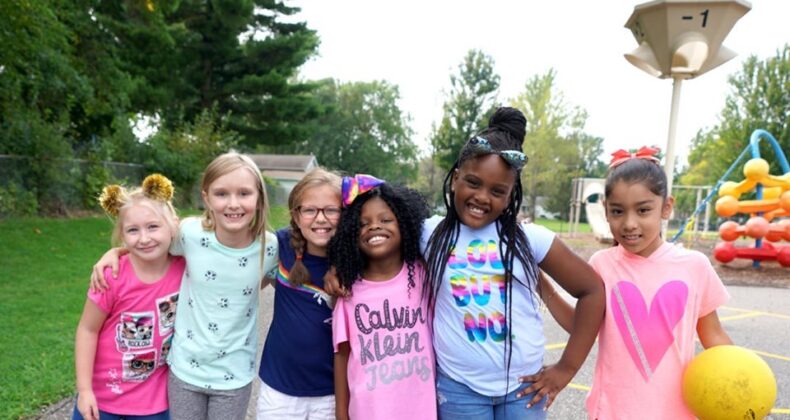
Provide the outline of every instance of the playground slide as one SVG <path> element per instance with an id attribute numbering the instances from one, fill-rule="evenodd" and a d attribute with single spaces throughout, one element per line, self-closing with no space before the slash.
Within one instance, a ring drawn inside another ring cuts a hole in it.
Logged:
<path id="1" fill-rule="evenodd" d="M 605 242 L 611 242 L 613 239 L 608 223 L 605 217 L 605 210 L 601 199 L 604 194 L 604 187 L 603 182 L 599 183 L 594 183 L 587 185 L 583 193 L 583 197 L 585 204 L 585 210 L 588 222 L 593 232 L 594 236 L 598 241 Z M 593 202 L 588 201 L 590 197 L 597 194 L 599 198 Z"/>

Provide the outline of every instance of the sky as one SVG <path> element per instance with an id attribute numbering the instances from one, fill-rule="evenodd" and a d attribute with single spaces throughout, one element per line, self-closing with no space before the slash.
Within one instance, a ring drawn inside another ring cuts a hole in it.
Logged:
<path id="1" fill-rule="evenodd" d="M 647 144 L 666 148 L 672 95 L 672 80 L 652 77 L 627 62 L 622 55 L 638 47 L 632 33 L 624 27 L 635 6 L 646 2 L 619 0 L 490 0 L 484 1 L 452 0 L 296 0 L 288 3 L 302 9 L 297 18 L 319 33 L 320 41 L 319 54 L 303 66 L 300 74 L 307 79 L 334 78 L 343 82 L 385 80 L 398 86 L 401 96 L 399 107 L 410 116 L 415 142 L 426 151 L 432 126 L 442 117 L 442 106 L 450 89 L 450 77 L 470 49 L 479 49 L 493 58 L 495 71 L 501 76 L 498 102 L 505 104 L 522 92 L 528 79 L 552 69 L 556 71 L 555 85 L 567 105 L 582 107 L 588 114 L 585 132 L 604 139 L 605 156 L 619 148 L 632 148 Z M 739 54 L 734 59 L 681 85 L 675 150 L 682 163 L 688 153 L 690 141 L 698 131 L 715 125 L 729 90 L 727 78 L 741 69 L 743 60 L 753 54 L 761 59 L 771 57 L 786 43 L 790 43 L 790 0 L 754 0 L 750 11 L 737 22 L 722 44 Z"/>

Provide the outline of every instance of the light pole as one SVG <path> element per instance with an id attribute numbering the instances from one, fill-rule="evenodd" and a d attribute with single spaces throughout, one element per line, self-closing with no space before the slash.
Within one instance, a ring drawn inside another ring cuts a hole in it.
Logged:
<path id="1" fill-rule="evenodd" d="M 673 79 L 673 89 L 666 152 L 665 171 L 668 183 L 668 193 L 672 193 L 675 152 L 675 139 L 681 87 L 683 80 L 697 77 L 735 57 L 736 53 L 721 45 L 724 39 L 737 21 L 751 9 L 751 4 L 743 0 L 657 0 L 635 6 L 632 14 L 625 25 L 632 33 L 639 45 L 637 49 L 624 55 L 626 59 L 635 66 L 655 77 Z"/>

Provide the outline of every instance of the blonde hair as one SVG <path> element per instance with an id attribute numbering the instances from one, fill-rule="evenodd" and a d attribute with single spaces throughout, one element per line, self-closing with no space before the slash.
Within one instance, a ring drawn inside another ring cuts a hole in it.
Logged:
<path id="1" fill-rule="evenodd" d="M 266 191 L 260 171 L 256 164 L 248 156 L 234 152 L 230 152 L 221 155 L 214 159 L 207 167 L 203 175 L 201 182 L 201 191 L 207 195 L 211 184 L 221 177 L 240 168 L 243 168 L 249 171 L 255 176 L 258 193 L 258 200 L 256 204 L 256 212 L 249 227 L 254 237 L 260 237 L 263 242 L 267 228 L 268 200 Z M 206 206 L 202 220 L 202 225 L 205 230 L 213 231 L 215 229 L 211 213 L 211 209 Z"/>
<path id="2" fill-rule="evenodd" d="M 114 184 L 104 187 L 98 201 L 101 206 L 110 217 L 114 219 L 114 226 L 111 238 L 112 246 L 124 246 L 122 239 L 122 228 L 125 211 L 135 205 L 146 206 L 160 216 L 173 233 L 173 237 L 177 236 L 178 231 L 177 218 L 177 213 L 172 204 L 172 198 L 174 194 L 174 189 L 171 181 L 160 174 L 153 174 L 146 177 L 141 186 L 130 190 L 120 185 Z"/>
<path id="3" fill-rule="evenodd" d="M 314 188 L 325 186 L 331 186 L 336 193 L 338 200 L 338 206 L 340 206 L 341 200 L 341 177 L 336 173 L 324 169 L 320 167 L 316 167 L 305 175 L 294 187 L 289 195 L 288 204 L 291 216 L 290 223 L 290 244 L 296 255 L 296 259 L 289 273 L 288 280 L 293 286 L 298 286 L 310 281 L 310 274 L 306 267 L 302 262 L 302 258 L 306 250 L 306 240 L 302 234 L 300 229 L 296 222 L 297 209 L 301 204 L 304 196 L 307 191 Z"/>

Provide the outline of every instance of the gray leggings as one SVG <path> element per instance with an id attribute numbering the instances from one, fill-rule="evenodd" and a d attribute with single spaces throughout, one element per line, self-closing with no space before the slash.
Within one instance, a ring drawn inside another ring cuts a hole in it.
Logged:
<path id="1" fill-rule="evenodd" d="M 177 378 L 171 370 L 168 381 L 168 397 L 170 416 L 172 420 L 226 420 L 245 420 L 251 393 L 252 383 L 241 388 L 230 390 L 221 390 L 207 389 L 191 385 Z"/>

